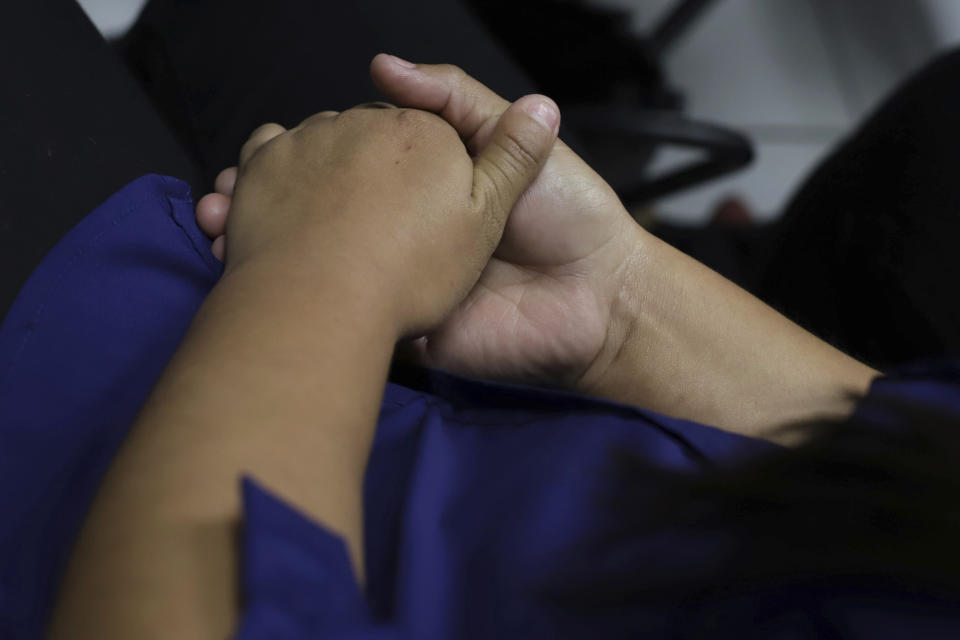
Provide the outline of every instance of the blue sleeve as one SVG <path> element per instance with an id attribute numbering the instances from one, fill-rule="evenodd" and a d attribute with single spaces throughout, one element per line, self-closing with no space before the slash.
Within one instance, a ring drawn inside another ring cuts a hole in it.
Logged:
<path id="1" fill-rule="evenodd" d="M 184 181 L 150 174 L 131 182 L 81 221 L 49 253 L 27 281 L 0 327 L 0 638 L 42 638 L 60 576 L 80 526 L 105 471 L 163 368 L 178 346 L 195 313 L 223 270 L 210 251 L 210 242 L 195 225 L 193 200 Z M 363 597 L 354 580 L 342 542 L 248 480 L 243 483 L 245 533 L 242 555 L 245 612 L 238 635 L 243 638 L 286 638 L 329 637 L 382 637 L 385 631 L 368 628 Z"/>
<path id="2" fill-rule="evenodd" d="M 181 340 L 193 316 L 221 272 L 209 249 L 210 243 L 195 226 L 188 185 L 178 180 L 150 174 L 132 182 L 83 219 L 52 249 L 24 285 L 0 328 L 0 612 L 0 637 L 40 638 L 59 577 L 85 513 L 106 469 L 157 378 Z"/>
<path id="3" fill-rule="evenodd" d="M 241 592 L 243 600 L 243 614 L 237 637 L 243 640 L 270 638 L 363 638 L 386 637 L 387 629 L 377 630 L 371 623 L 363 593 L 356 582 L 344 541 L 271 494 L 249 477 L 243 480 L 243 526 Z"/>

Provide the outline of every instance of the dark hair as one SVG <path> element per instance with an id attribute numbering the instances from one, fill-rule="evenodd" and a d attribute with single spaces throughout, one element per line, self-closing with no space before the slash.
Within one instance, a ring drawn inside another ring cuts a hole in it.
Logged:
<path id="1" fill-rule="evenodd" d="M 614 450 L 602 506 L 610 523 L 570 556 L 579 559 L 541 591 L 551 603 L 586 614 L 645 607 L 678 607 L 687 611 L 684 637 L 710 635 L 718 616 L 747 624 L 781 592 L 797 607 L 797 593 L 821 590 L 868 589 L 960 602 L 960 419 L 938 408 L 899 397 L 866 398 L 862 402 L 870 407 L 849 421 L 820 420 L 791 427 L 808 432 L 807 443 L 726 469 L 714 468 L 699 473 L 680 473 L 655 467 L 629 450 Z M 671 541 L 660 549 L 691 547 L 693 555 L 678 563 L 649 551 L 665 535 Z M 762 593 L 767 603 L 759 605 L 757 595 Z"/>

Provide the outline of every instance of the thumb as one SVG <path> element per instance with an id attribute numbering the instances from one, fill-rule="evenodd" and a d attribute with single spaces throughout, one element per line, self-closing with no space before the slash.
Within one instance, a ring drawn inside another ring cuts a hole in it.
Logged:
<path id="1" fill-rule="evenodd" d="M 488 143 L 475 159 L 472 197 L 477 208 L 484 212 L 484 217 L 496 231 L 493 236 L 498 243 L 508 216 L 516 201 L 536 178 L 543 167 L 557 138 L 560 120 L 559 108 L 549 97 L 533 94 L 521 98 L 512 104 L 501 116 Z"/>

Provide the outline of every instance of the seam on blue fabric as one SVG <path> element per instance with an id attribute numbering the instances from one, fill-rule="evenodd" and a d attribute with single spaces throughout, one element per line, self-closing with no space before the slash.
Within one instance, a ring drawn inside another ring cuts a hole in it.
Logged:
<path id="1" fill-rule="evenodd" d="M 628 420 L 642 419 L 647 426 L 662 433 L 666 437 L 673 441 L 693 458 L 703 462 L 710 462 L 706 454 L 685 435 L 655 418 L 650 410 L 621 403 L 607 404 L 597 398 L 575 396 L 570 398 L 576 401 L 580 406 L 574 409 L 568 409 L 554 412 L 566 415 L 590 415 L 595 412 L 599 411 Z M 508 428 L 522 428 L 543 421 L 543 416 L 523 421 L 513 421 L 508 424 L 500 423 L 480 423 L 464 420 L 448 414 L 444 418 L 447 422 L 464 426 L 487 428 L 503 427 Z M 426 404 L 428 410 L 442 410 L 453 408 L 447 403 L 426 393 L 410 389 Z M 401 403 L 394 401 L 382 401 L 380 402 L 399 409 L 410 405 L 412 401 L 407 403 Z M 490 381 L 480 380 L 483 386 L 491 386 L 496 383 Z M 464 380 L 455 380 L 456 386 L 461 386 L 467 382 Z M 716 429 L 709 425 L 700 425 Z"/>
<path id="2" fill-rule="evenodd" d="M 713 463 L 700 448 L 684 435 L 669 427 L 642 415 L 645 420 L 644 424 L 654 430 L 659 432 L 689 454 L 696 461 L 708 464 Z M 544 426 L 545 416 L 506 423 L 495 423 L 483 424 L 461 419 L 451 416 L 444 417 L 445 422 L 467 427 L 474 427 L 480 429 L 487 429 L 506 428 L 510 429 L 523 428 L 537 425 Z M 595 413 L 586 409 L 585 410 L 565 412 L 564 416 L 591 416 Z M 580 429 L 592 428 L 587 423 L 577 423 L 573 425 Z M 617 416 L 627 420 L 636 416 Z"/>
<path id="3" fill-rule="evenodd" d="M 105 235 L 116 227 L 119 222 L 137 210 L 137 206 L 132 206 L 110 219 L 110 226 L 99 233 L 87 244 L 78 248 L 72 256 L 58 273 L 44 295 L 44 300 L 37 308 L 17 349 L 14 353 L 0 383 L 0 389 L 4 386 L 11 375 L 20 356 L 34 334 L 48 303 L 50 296 L 60 287 L 65 276 L 74 264 L 96 246 Z"/>
<path id="4" fill-rule="evenodd" d="M 162 182 L 164 187 L 164 196 L 168 206 L 168 217 L 187 239 L 188 243 L 209 272 L 213 275 L 217 275 L 216 270 L 212 264 L 206 260 L 204 251 L 199 247 L 195 243 L 191 233 L 188 230 L 176 217 L 174 199 L 178 200 L 186 204 L 193 204 L 192 199 L 181 197 L 173 192 L 170 178 L 166 176 L 160 176 Z"/>
<path id="5" fill-rule="evenodd" d="M 589 411 L 598 410 L 623 416 L 628 414 L 630 418 L 641 417 L 665 429 L 672 430 L 653 415 L 657 412 L 636 405 L 618 402 L 566 390 L 540 387 L 536 385 L 504 383 L 480 378 L 471 378 L 439 370 L 431 370 L 438 383 L 444 388 L 449 388 L 457 392 L 465 389 L 469 391 L 478 386 L 499 395 L 520 393 L 529 396 L 534 396 L 539 405 L 550 402 L 556 397 L 565 402 L 575 405 L 575 409 L 567 409 Z M 714 425 L 701 424 L 717 429 Z M 425 393 L 417 390 L 411 390 L 417 393 Z"/>
<path id="6" fill-rule="evenodd" d="M 653 418 L 642 408 L 623 405 L 612 407 L 599 406 L 595 407 L 588 406 L 590 398 L 580 409 L 559 412 L 566 416 L 577 415 L 589 416 L 599 410 L 628 420 L 643 419 L 646 425 L 662 434 L 687 452 L 694 459 L 705 464 L 713 464 L 707 455 L 686 436 L 672 428 Z M 446 415 L 443 421 L 465 427 L 486 428 L 494 429 L 499 427 L 511 429 L 529 427 L 543 422 L 544 416 L 524 420 L 499 423 L 482 423 L 461 419 L 451 415 Z M 443 409 L 449 406 L 442 401 L 420 393 L 420 398 L 425 404 L 428 410 Z M 382 401 L 382 404 L 397 408 L 403 408 L 412 404 L 413 400 L 407 404 L 394 401 Z M 587 425 L 576 425 L 581 428 Z"/>

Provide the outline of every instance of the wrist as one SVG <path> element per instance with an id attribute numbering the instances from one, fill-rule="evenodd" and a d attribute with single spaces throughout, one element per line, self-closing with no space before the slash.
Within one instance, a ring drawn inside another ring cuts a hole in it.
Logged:
<path id="1" fill-rule="evenodd" d="M 236 523 L 242 515 L 236 489 L 241 474 L 251 474 L 323 526 L 342 536 L 352 554 L 358 579 L 362 576 L 362 512 L 363 481 L 392 349 L 392 337 L 370 305 L 340 300 L 344 293 L 339 281 L 298 275 L 286 264 L 248 261 L 230 268 L 202 305 L 183 341 L 151 393 L 98 491 L 66 572 L 52 623 L 54 637 L 95 636 L 90 622 L 111 618 L 113 637 L 138 637 L 167 623 L 179 635 L 226 636 L 232 623 L 235 574 L 232 544 Z M 208 605 L 200 618 L 191 594 L 201 585 Z M 177 567 L 176 571 L 156 571 L 157 567 Z"/>
<path id="2" fill-rule="evenodd" d="M 216 289 L 237 289 L 249 304 L 259 304 L 267 313 L 271 311 L 318 325 L 333 322 L 353 331 L 385 337 L 392 344 L 397 340 L 401 332 L 396 310 L 380 282 L 344 261 L 304 258 L 304 252 L 291 251 L 281 256 L 268 255 L 228 264 Z"/>
<path id="3" fill-rule="evenodd" d="M 790 445 L 800 440 L 797 435 L 781 431 L 782 426 L 825 417 L 842 419 L 854 410 L 856 399 L 864 394 L 877 373 L 810 334 L 738 286 L 653 235 L 642 231 L 634 242 L 635 249 L 625 262 L 618 295 L 613 303 L 607 342 L 602 353 L 581 380 L 580 391 L 738 433 Z"/>
<path id="4" fill-rule="evenodd" d="M 375 300 L 348 290 L 343 281 L 320 276 L 313 272 L 298 275 L 293 266 L 285 263 L 250 261 L 226 273 L 204 303 L 175 359 L 189 365 L 180 367 L 175 384 L 188 388 L 209 388 L 214 380 L 230 377 L 247 380 L 252 388 L 245 395 L 248 400 L 255 395 L 288 397 L 284 402 L 289 408 L 303 403 L 305 416 L 317 408 L 308 408 L 328 385 L 331 371 L 338 371 L 339 382 L 345 382 L 349 371 L 360 370 L 375 395 L 382 392 L 373 381 L 372 371 L 382 372 L 384 380 L 397 334 Z M 330 431 L 338 431 L 363 461 L 375 421 L 354 423 L 335 421 L 326 426 Z M 216 391 L 209 389 L 205 394 L 208 401 L 221 400 L 220 416 L 243 403 L 231 395 L 236 391 L 236 384 Z M 310 387 L 316 391 L 303 395 Z"/>
<path id="5" fill-rule="evenodd" d="M 606 333 L 601 349 L 577 381 L 574 389 L 584 394 L 610 397 L 612 382 L 626 375 L 623 370 L 636 364 L 629 359 L 632 348 L 640 337 L 639 324 L 641 292 L 639 288 L 644 281 L 643 272 L 649 263 L 652 246 L 658 239 L 628 217 L 623 232 L 617 235 L 617 246 L 613 252 L 616 257 L 607 282 L 609 312 Z"/>

